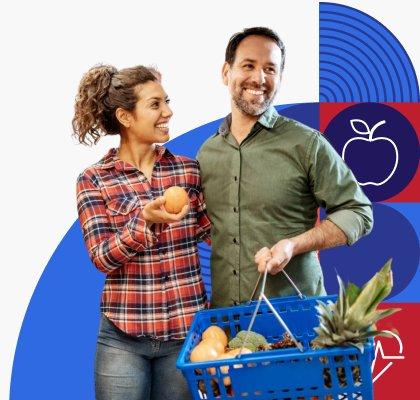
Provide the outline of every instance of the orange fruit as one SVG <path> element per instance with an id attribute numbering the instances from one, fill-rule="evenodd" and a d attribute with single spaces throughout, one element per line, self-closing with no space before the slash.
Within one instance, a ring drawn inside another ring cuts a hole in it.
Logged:
<path id="1" fill-rule="evenodd" d="M 180 212 L 185 205 L 188 205 L 189 199 L 187 192 L 181 187 L 177 186 L 174 186 L 167 189 L 164 193 L 165 202 L 164 207 L 168 213 L 176 214 Z"/>

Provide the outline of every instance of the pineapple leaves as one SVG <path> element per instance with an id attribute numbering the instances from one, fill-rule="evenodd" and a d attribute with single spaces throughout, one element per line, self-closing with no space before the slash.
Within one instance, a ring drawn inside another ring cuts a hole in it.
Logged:
<path id="1" fill-rule="evenodd" d="M 339 287 L 339 293 L 336 303 L 330 302 L 326 304 L 319 300 L 316 307 L 320 324 L 314 330 L 318 335 L 312 342 L 313 348 L 320 348 L 336 346 L 353 346 L 363 352 L 364 344 L 368 338 L 380 335 L 385 336 L 390 335 L 386 331 L 376 330 L 375 326 L 376 322 L 401 310 L 394 308 L 377 310 L 377 306 L 391 293 L 393 283 L 391 267 L 392 258 L 361 288 L 350 282 L 346 288 L 341 278 L 337 276 Z"/>
<path id="2" fill-rule="evenodd" d="M 361 291 L 361 290 L 359 287 L 352 283 L 349 283 L 346 289 L 346 293 L 349 305 L 350 306 L 352 305 L 357 298 Z"/>
<path id="3" fill-rule="evenodd" d="M 347 297 L 346 295 L 346 291 L 344 283 L 339 275 L 337 275 L 337 277 L 339 284 L 339 296 L 337 304 L 338 313 L 343 320 L 347 312 L 349 302 Z"/>
<path id="4" fill-rule="evenodd" d="M 377 310 L 366 316 L 366 317 L 363 322 L 364 325 L 369 325 L 374 324 L 381 319 L 391 315 L 402 310 L 399 308 L 391 308 L 389 309 L 381 310 Z"/>

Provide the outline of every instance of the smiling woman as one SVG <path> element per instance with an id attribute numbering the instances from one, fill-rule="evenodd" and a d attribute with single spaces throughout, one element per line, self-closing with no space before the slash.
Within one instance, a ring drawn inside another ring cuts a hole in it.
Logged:
<path id="1" fill-rule="evenodd" d="M 197 241 L 209 238 L 210 223 L 205 212 L 198 163 L 194 160 L 172 154 L 162 146 L 155 144 L 169 141 L 169 121 L 172 116 L 168 97 L 160 82 L 160 75 L 156 70 L 142 66 L 120 70 L 106 65 L 92 68 L 82 79 L 76 100 L 73 130 L 80 143 L 93 145 L 104 135 L 120 135 L 119 149 L 111 149 L 105 157 L 85 170 L 79 177 L 77 183 L 77 198 L 79 218 L 88 252 L 93 263 L 106 277 L 101 302 L 102 317 L 98 336 L 95 369 L 96 400 L 162 399 L 187 400 L 190 396 L 184 379 L 175 366 L 176 359 L 195 312 L 204 308 L 206 296 L 200 270 Z M 164 191 L 173 186 L 182 187 L 188 195 L 187 203 L 176 213 L 169 213 L 165 208 Z"/>

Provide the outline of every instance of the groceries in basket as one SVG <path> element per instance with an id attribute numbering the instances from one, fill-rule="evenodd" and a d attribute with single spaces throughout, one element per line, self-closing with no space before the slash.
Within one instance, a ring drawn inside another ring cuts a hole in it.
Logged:
<path id="1" fill-rule="evenodd" d="M 391 262 L 389 261 L 370 281 L 360 288 L 351 283 L 346 286 L 338 276 L 340 291 L 339 296 L 325 296 L 309 298 L 286 297 L 267 300 L 263 295 L 264 282 L 259 301 L 232 307 L 200 311 L 196 316 L 177 363 L 187 380 L 193 399 L 272 399 L 333 400 L 343 399 L 372 400 L 373 396 L 371 365 L 374 354 L 373 336 L 387 334 L 374 328 L 378 320 L 394 313 L 397 309 L 377 310 L 378 305 L 392 290 Z"/>

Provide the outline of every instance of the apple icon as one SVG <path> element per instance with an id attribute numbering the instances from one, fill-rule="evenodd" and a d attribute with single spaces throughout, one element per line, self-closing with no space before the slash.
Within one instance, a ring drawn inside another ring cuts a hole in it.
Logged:
<path id="1" fill-rule="evenodd" d="M 342 150 L 342 159 L 347 162 L 352 170 L 361 186 L 371 185 L 376 186 L 380 186 L 389 181 L 394 174 L 397 168 L 399 159 L 399 155 L 397 146 L 390 138 L 384 137 L 373 137 L 375 130 L 380 126 L 386 124 L 385 120 L 380 121 L 370 128 L 364 120 L 358 119 L 351 119 L 350 121 L 353 131 L 362 136 L 357 136 L 350 139 L 346 142 Z M 370 161 L 380 158 L 383 162 L 378 172 L 378 165 L 374 169 L 373 161 L 371 166 Z M 348 160 L 346 161 L 346 155 Z"/>

